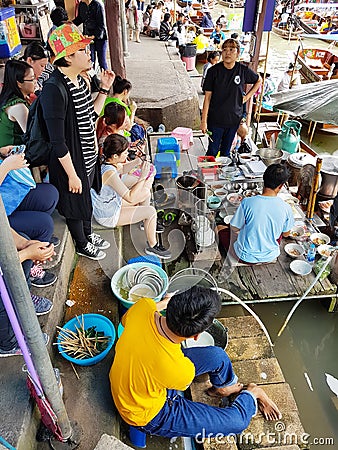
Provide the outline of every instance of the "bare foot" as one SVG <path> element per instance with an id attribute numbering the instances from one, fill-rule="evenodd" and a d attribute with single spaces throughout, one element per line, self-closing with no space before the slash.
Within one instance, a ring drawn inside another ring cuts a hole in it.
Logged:
<path id="1" fill-rule="evenodd" d="M 263 415 L 266 420 L 279 420 L 283 417 L 277 406 L 268 396 L 262 388 L 251 382 L 246 389 L 251 392 L 256 398 L 258 403 L 259 410 L 261 411 Z"/>
<path id="2" fill-rule="evenodd" d="M 236 383 L 236 384 L 222 388 L 217 388 L 213 386 L 209 388 L 206 392 L 210 397 L 214 397 L 218 398 L 227 397 L 231 395 L 232 394 L 239 393 L 243 388 L 243 384 L 241 383 Z"/>

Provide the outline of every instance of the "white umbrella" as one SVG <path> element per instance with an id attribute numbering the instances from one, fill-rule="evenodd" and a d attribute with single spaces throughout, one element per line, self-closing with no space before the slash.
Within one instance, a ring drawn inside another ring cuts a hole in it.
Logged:
<path id="1" fill-rule="evenodd" d="M 271 97 L 273 104 L 275 110 L 279 110 L 309 121 L 328 123 L 338 126 L 338 79 L 337 79 L 304 84 L 296 88 L 274 94 Z"/>

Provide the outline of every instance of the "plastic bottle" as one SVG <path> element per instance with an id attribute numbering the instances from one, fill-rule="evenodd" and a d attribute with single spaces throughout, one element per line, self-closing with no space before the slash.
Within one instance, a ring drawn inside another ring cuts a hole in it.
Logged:
<path id="1" fill-rule="evenodd" d="M 308 250 L 307 255 L 307 262 L 312 265 L 313 264 L 314 264 L 316 253 L 315 243 L 314 245 L 312 242 Z"/>

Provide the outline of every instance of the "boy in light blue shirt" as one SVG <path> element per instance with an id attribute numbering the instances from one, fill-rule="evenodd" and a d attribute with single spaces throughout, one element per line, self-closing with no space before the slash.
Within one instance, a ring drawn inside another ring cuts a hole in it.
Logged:
<path id="1" fill-rule="evenodd" d="M 294 220 L 291 207 L 280 198 L 277 195 L 287 181 L 290 175 L 288 170 L 283 164 L 273 164 L 268 166 L 263 176 L 264 183 L 263 194 L 258 196 L 247 198 L 242 201 L 230 223 L 232 235 L 233 249 L 236 256 L 243 262 L 253 264 L 271 262 L 280 255 L 279 242 L 280 236 L 287 237 L 294 224 Z"/>

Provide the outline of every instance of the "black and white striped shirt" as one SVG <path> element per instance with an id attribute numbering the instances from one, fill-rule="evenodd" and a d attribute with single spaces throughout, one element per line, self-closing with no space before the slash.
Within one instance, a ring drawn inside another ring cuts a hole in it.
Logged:
<path id="1" fill-rule="evenodd" d="M 79 87 L 78 89 L 66 75 L 65 79 L 70 90 L 75 108 L 76 115 L 81 144 L 86 170 L 88 177 L 92 172 L 96 162 L 98 153 L 97 148 L 95 129 L 96 115 L 94 109 L 93 101 L 86 83 L 81 76 L 78 77 Z"/>

